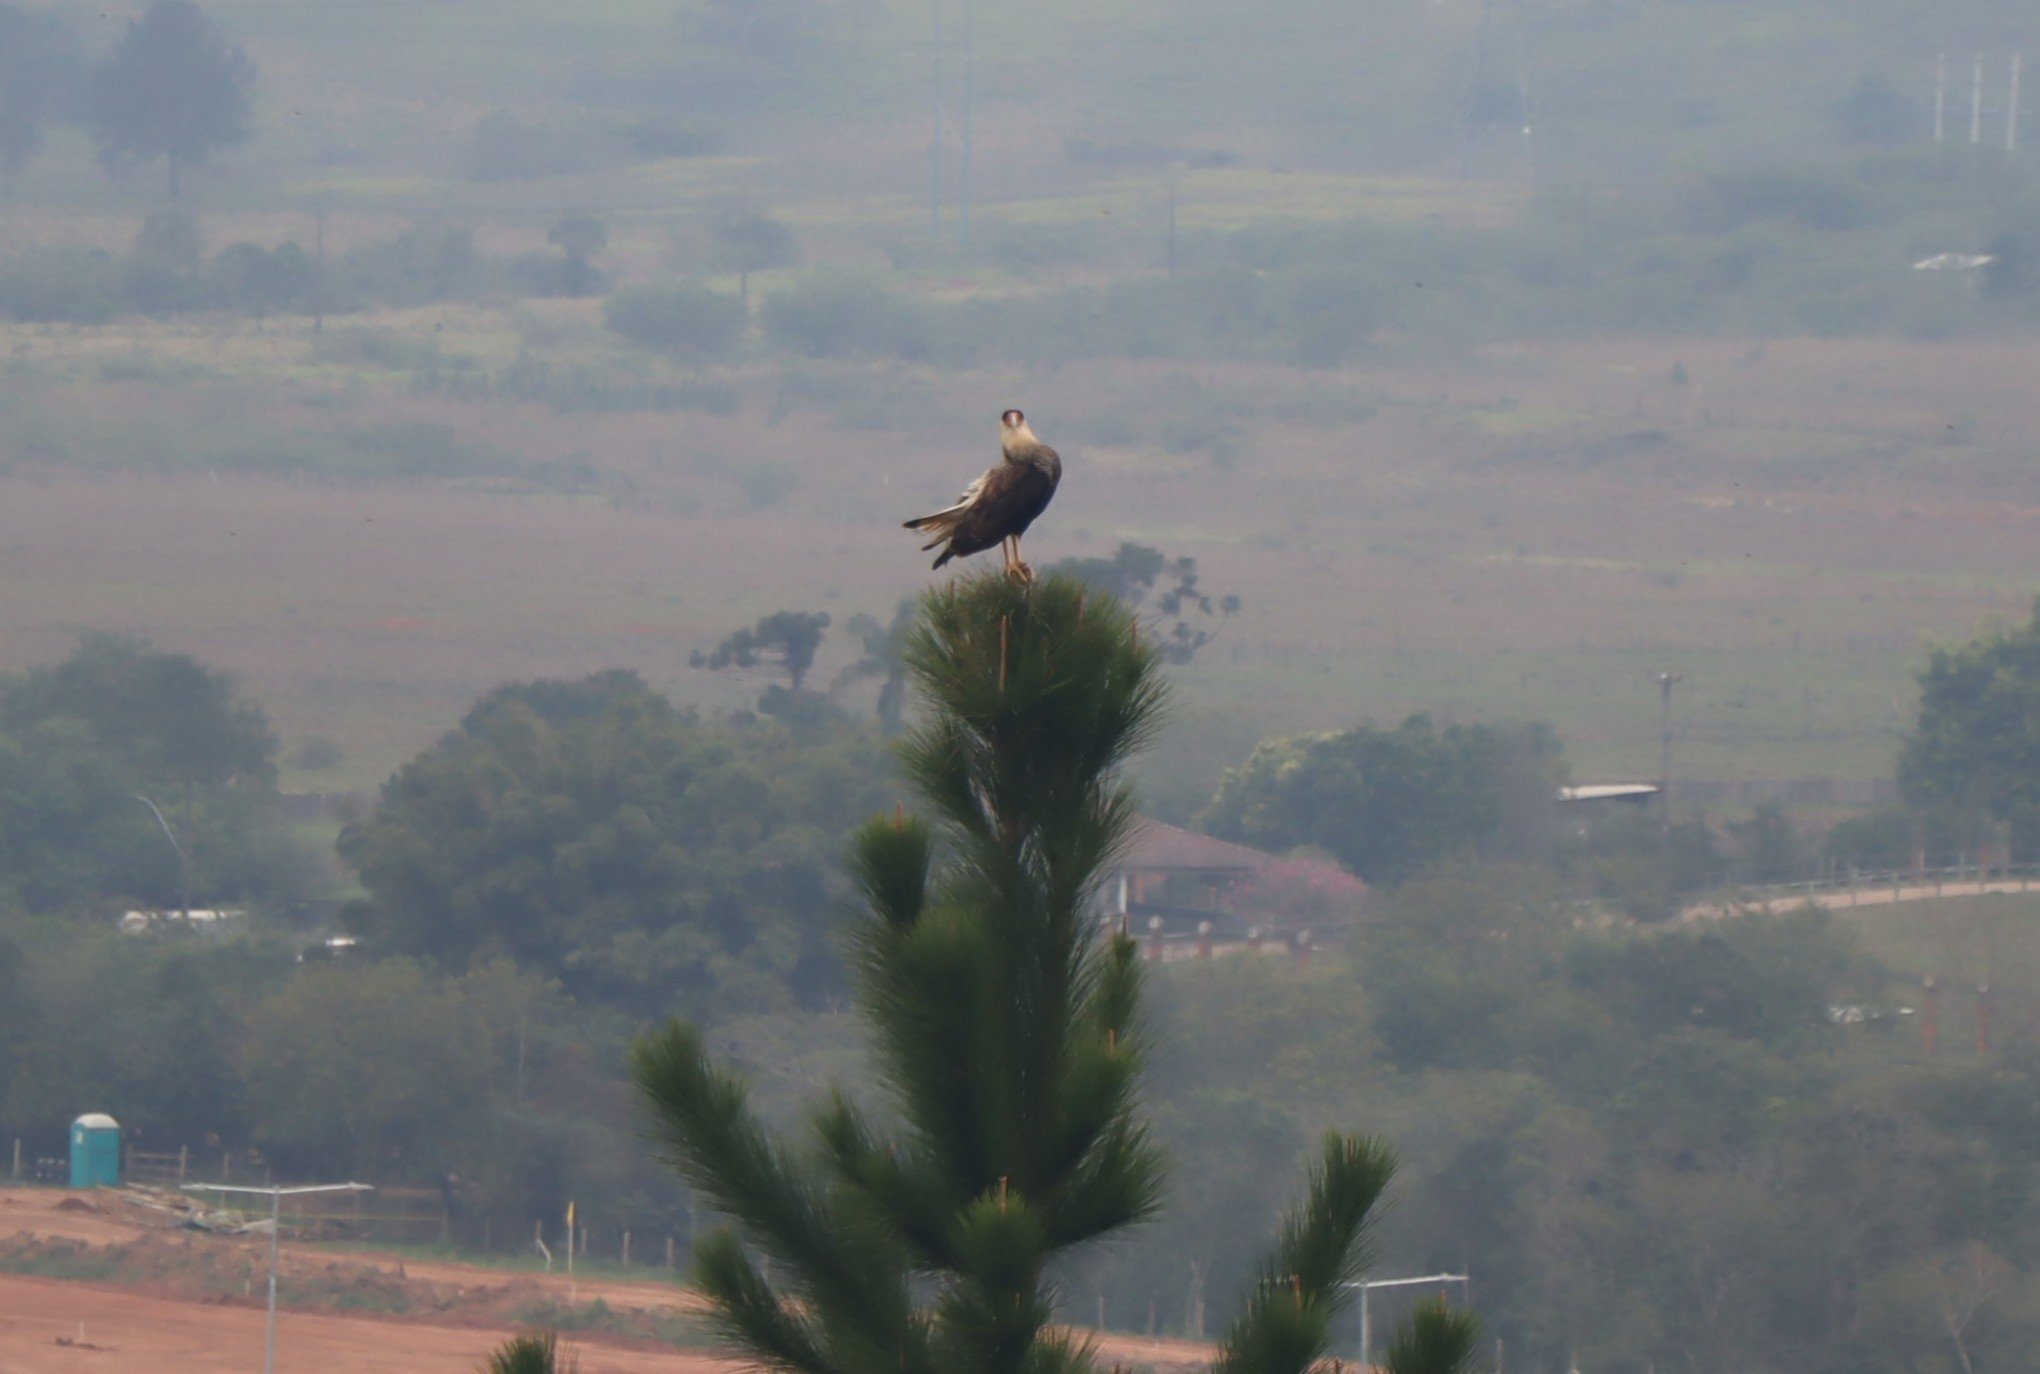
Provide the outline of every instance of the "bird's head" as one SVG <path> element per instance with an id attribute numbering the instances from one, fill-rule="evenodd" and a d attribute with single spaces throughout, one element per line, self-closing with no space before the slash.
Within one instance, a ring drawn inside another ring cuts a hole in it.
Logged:
<path id="1" fill-rule="evenodd" d="M 1001 416 L 1001 437 L 1002 449 L 1009 452 L 1018 447 L 1039 442 L 1020 409 L 1008 409 Z"/>

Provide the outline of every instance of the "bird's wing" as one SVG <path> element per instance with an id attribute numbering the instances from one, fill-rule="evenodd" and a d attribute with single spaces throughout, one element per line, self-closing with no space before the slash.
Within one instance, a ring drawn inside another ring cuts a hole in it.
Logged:
<path id="1" fill-rule="evenodd" d="M 967 486 L 953 506 L 925 515 L 916 517 L 905 522 L 905 527 L 912 529 L 962 514 L 976 503 L 984 494 L 999 469 L 993 468 L 980 476 Z"/>

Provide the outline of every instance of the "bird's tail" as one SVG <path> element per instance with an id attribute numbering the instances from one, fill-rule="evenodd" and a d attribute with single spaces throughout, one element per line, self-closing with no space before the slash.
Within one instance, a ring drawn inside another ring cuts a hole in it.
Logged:
<path id="1" fill-rule="evenodd" d="M 919 530 L 938 525 L 948 528 L 954 525 L 956 519 L 966 507 L 967 503 L 960 503 L 951 507 L 935 512 L 915 517 L 904 522 L 903 527 L 912 530 Z"/>

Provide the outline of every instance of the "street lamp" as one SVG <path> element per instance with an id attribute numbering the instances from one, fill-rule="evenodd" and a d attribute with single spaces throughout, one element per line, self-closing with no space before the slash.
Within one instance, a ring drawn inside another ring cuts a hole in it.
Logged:
<path id="1" fill-rule="evenodd" d="M 191 909 L 188 854 L 177 838 L 156 804 L 145 795 L 133 794 L 135 799 L 147 806 L 156 820 L 176 854 L 180 864 L 180 884 L 182 900 L 182 915 L 187 927 L 190 922 Z"/>
<path id="2" fill-rule="evenodd" d="M 267 1299 L 267 1317 L 264 1374 L 273 1374 L 275 1365 L 277 1280 L 280 1244 L 280 1202 L 282 1196 L 320 1193 L 373 1191 L 371 1184 L 351 1183 L 289 1187 L 256 1187 L 201 1183 L 184 1185 L 184 1191 L 208 1191 L 224 1193 L 267 1195 L 272 1201 L 270 1257 Z"/>
<path id="3" fill-rule="evenodd" d="M 1441 1286 L 1452 1283 L 1465 1284 L 1469 1282 L 1468 1274 L 1439 1273 L 1431 1275 L 1383 1280 L 1363 1280 L 1345 1283 L 1342 1287 L 1359 1290 L 1359 1363 L 1364 1371 L 1368 1363 L 1371 1333 L 1370 1324 L 1369 1295 L 1371 1290 L 1379 1288 L 1396 1288 L 1436 1284 Z"/>

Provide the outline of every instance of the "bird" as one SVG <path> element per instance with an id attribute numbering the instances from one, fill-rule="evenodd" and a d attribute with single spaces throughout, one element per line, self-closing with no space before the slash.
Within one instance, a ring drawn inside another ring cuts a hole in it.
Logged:
<path id="1" fill-rule="evenodd" d="M 923 546 L 923 552 L 946 545 L 931 566 L 938 570 L 950 560 L 1002 545 L 1008 576 L 1020 582 L 1033 582 L 1034 570 L 1020 558 L 1020 537 L 1049 504 L 1062 477 L 1062 462 L 1057 452 L 1037 437 L 1020 409 L 1008 409 L 1001 414 L 1001 461 L 969 485 L 953 506 L 903 522 L 905 528 L 935 536 Z"/>

